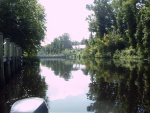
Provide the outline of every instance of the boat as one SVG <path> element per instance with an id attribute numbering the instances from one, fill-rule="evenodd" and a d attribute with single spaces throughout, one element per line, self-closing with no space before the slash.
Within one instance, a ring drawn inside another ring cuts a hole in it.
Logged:
<path id="1" fill-rule="evenodd" d="M 31 97 L 23 99 L 17 101 L 13 104 L 11 108 L 10 113 L 47 113 L 49 112 L 48 109 L 47 105 L 44 99 L 37 97 Z"/>

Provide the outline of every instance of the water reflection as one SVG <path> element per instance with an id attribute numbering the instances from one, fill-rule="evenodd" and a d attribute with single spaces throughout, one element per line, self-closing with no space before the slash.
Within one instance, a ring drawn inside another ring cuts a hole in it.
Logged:
<path id="1" fill-rule="evenodd" d="M 46 98 L 46 93 L 47 87 L 45 81 L 45 79 L 40 75 L 39 62 L 35 62 L 35 63 L 29 65 L 29 64 L 22 67 L 22 69 L 16 74 L 12 76 L 15 78 L 12 78 L 11 82 L 4 86 L 5 87 L 0 87 L 0 113 L 10 113 L 10 108 L 13 103 L 18 100 L 24 98 L 36 96 L 37 97 Z"/>
<path id="2" fill-rule="evenodd" d="M 85 69 L 85 66 L 75 62 L 66 60 L 47 60 L 43 59 L 45 60 L 41 60 L 41 75 L 45 77 L 45 82 L 46 82 L 48 86 L 47 95 L 49 97 L 50 103 L 49 102 L 50 107 L 50 111 L 51 113 L 56 112 L 60 113 L 65 112 L 73 113 L 74 112 L 82 112 L 86 113 L 88 104 L 93 101 L 91 101 L 87 99 L 87 95 L 86 94 L 88 91 L 89 90 L 88 85 L 91 81 L 90 78 L 90 76 L 85 76 L 81 69 Z"/>
<path id="3" fill-rule="evenodd" d="M 42 65 L 46 65 L 44 66 L 51 68 L 51 70 L 53 70 L 55 75 L 63 78 L 66 80 L 69 80 L 71 76 L 71 71 L 73 67 L 73 63 L 72 65 L 71 61 L 57 60 L 48 60 L 44 59 L 46 60 L 41 60 Z"/>
<path id="4" fill-rule="evenodd" d="M 89 86 L 90 89 L 87 95 L 89 99 L 95 101 L 92 103 L 87 107 L 88 111 L 93 111 L 96 113 L 150 113 L 150 67 L 148 63 L 142 62 L 141 61 L 137 62 L 125 61 L 99 60 L 96 60 L 92 61 L 85 61 L 86 68 L 86 72 L 90 74 L 91 75 L 91 79 L 92 81 Z"/>
<path id="5" fill-rule="evenodd" d="M 42 63 L 36 62 L 29 65 L 24 66 L 22 70 L 17 74 L 15 76 L 10 83 L 0 88 L 0 113 L 9 113 L 10 108 L 13 103 L 19 99 L 34 96 L 40 97 L 46 99 L 50 107 L 50 113 L 56 112 L 54 113 L 71 112 L 69 113 L 78 112 L 87 113 L 87 111 L 97 113 L 150 113 L 150 67 L 149 63 L 140 61 L 137 62 L 112 60 L 101 60 L 97 59 L 93 60 L 86 60 L 81 62 L 77 62 L 72 60 L 68 61 L 64 60 L 47 60 L 46 59 L 39 61 Z"/>
<path id="6" fill-rule="evenodd" d="M 31 69 L 29 71 L 29 69 L 24 71 L 24 75 L 25 75 L 22 80 L 23 81 L 22 84 L 22 88 L 20 94 L 22 97 L 31 97 L 35 96 L 43 98 L 45 98 L 46 94 L 47 87 L 45 83 L 45 78 L 41 77 L 40 72 L 39 63 L 38 65 L 29 67 L 27 67 Z"/>

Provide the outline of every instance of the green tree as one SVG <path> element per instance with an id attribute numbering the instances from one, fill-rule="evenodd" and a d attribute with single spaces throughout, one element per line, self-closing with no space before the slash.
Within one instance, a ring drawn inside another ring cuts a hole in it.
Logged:
<path id="1" fill-rule="evenodd" d="M 150 37 L 149 39 L 150 35 L 150 25 L 149 27 L 150 23 L 150 7 L 144 7 L 146 8 L 142 9 L 141 19 L 143 23 L 144 28 L 143 26 L 144 29 L 143 30 L 144 36 L 143 34 L 143 39 L 144 53 L 146 58 L 150 58 L 150 43 L 149 45 L 150 41 Z"/>
<path id="2" fill-rule="evenodd" d="M 0 2 L 0 31 L 3 33 L 4 37 L 10 37 L 11 41 L 15 42 L 18 46 L 19 45 L 28 56 L 33 55 L 35 55 L 40 47 L 41 42 L 44 38 L 45 32 L 45 17 L 44 8 L 36 1 L 38 0 L 6 0 Z"/>
<path id="3" fill-rule="evenodd" d="M 137 0 L 128 0 L 125 2 L 123 2 L 123 12 L 122 10 L 123 14 L 123 21 L 126 26 L 127 26 L 127 30 L 125 31 L 126 33 L 127 38 L 128 36 L 130 46 L 132 46 L 135 50 L 136 46 L 136 42 L 134 34 L 136 33 L 136 26 L 137 28 L 136 19 L 136 9 L 137 11 L 136 6 Z"/>
<path id="4" fill-rule="evenodd" d="M 99 37 L 100 35 L 100 38 L 103 38 L 104 35 L 108 33 L 108 30 L 109 32 L 112 28 L 113 27 L 111 26 L 116 24 L 116 21 L 114 15 L 113 10 L 110 4 L 110 0 L 95 0 L 94 3 L 94 5 L 87 5 L 87 9 L 92 10 L 93 10 L 94 14 L 94 15 L 89 16 L 89 18 L 88 19 L 90 24 L 89 25 L 90 28 L 89 29 L 92 33 L 94 29 L 94 33 L 95 31 Z M 95 17 L 92 17 L 93 16 Z"/>
<path id="5" fill-rule="evenodd" d="M 61 41 L 64 48 L 65 49 L 71 49 L 72 47 L 72 45 L 69 34 L 68 33 L 64 33 L 60 38 Z"/>
<path id="6" fill-rule="evenodd" d="M 65 33 L 63 35 L 59 36 L 59 37 L 54 39 L 51 43 L 52 44 L 49 44 L 41 48 L 45 48 L 46 50 L 46 55 L 51 54 L 49 53 L 54 54 L 59 54 L 63 52 L 61 51 L 64 51 L 66 49 L 72 49 L 72 42 L 71 42 L 69 34 Z"/>
<path id="7" fill-rule="evenodd" d="M 128 56 L 132 57 L 141 58 L 146 57 L 144 58 L 149 58 L 150 52 L 149 41 L 150 43 L 149 36 L 149 19 L 150 1 L 143 0 L 142 3 L 144 3 L 143 7 L 139 8 L 136 8 L 137 4 L 140 1 L 136 0 L 115 0 L 111 1 L 107 0 L 94 0 L 94 5 L 87 5 L 86 8 L 93 11 L 93 14 L 89 15 L 87 18 L 87 20 L 89 24 L 89 30 L 91 33 L 95 33 L 97 34 L 92 37 L 92 41 L 91 39 L 91 35 L 88 41 L 88 46 L 84 52 L 87 55 L 84 56 L 90 56 L 94 57 L 103 56 L 113 56 L 113 53 L 116 57 L 116 54 L 121 53 L 121 58 L 122 55 L 128 57 Z M 129 51 L 127 50 L 130 49 Z M 128 52 L 131 51 L 133 52 Z"/>

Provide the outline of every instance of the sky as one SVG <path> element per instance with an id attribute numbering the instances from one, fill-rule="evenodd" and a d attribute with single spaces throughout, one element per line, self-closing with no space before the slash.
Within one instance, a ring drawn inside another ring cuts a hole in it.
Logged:
<path id="1" fill-rule="evenodd" d="M 88 27 L 88 22 L 85 20 L 87 16 L 91 14 L 91 12 L 86 9 L 86 4 L 92 4 L 93 2 L 93 0 L 39 0 L 39 3 L 44 6 L 45 10 L 46 18 L 46 25 L 47 29 L 45 39 L 42 45 L 48 44 L 54 40 L 54 38 L 56 38 L 60 36 L 65 33 L 67 33 L 69 34 L 72 41 L 80 41 L 84 38 L 89 38 L 90 32 L 89 34 Z"/>
<path id="2" fill-rule="evenodd" d="M 42 77 L 46 78 L 45 79 L 45 81 L 48 87 L 47 86 L 46 96 L 48 97 L 49 101 L 48 103 L 50 107 L 50 113 L 87 113 L 87 106 L 94 102 L 88 99 L 86 94 L 87 94 L 89 90 L 89 85 L 91 82 L 90 76 L 88 75 L 84 75 L 81 69 L 85 69 L 85 66 L 80 64 L 78 65 L 73 65 L 74 68 L 79 68 L 79 70 L 73 71 L 71 71 L 70 79 L 67 82 L 63 77 L 57 76 L 55 75 L 53 70 L 52 70 L 49 68 L 42 65 L 40 65 L 41 73 Z M 69 108 L 68 106 L 69 104 Z"/>

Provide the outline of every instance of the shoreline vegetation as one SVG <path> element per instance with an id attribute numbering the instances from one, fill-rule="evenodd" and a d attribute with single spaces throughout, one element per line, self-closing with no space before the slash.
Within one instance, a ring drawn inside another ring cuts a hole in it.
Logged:
<path id="1" fill-rule="evenodd" d="M 137 60 L 150 60 L 149 58 L 145 59 L 144 57 L 139 55 L 137 51 L 136 53 L 135 50 L 131 49 L 121 50 L 123 51 L 116 50 L 114 54 L 107 53 L 103 55 L 97 55 L 97 54 L 90 56 L 85 56 L 85 55 L 84 51 L 87 49 L 82 49 L 84 50 L 68 50 L 68 52 L 63 53 L 59 54 L 55 54 L 43 55 L 39 55 L 36 57 L 43 58 L 55 58 L 70 59 L 96 59 L 94 58 L 99 59 L 112 59 L 116 60 L 114 59 L 118 60 L 116 59 L 121 60 L 130 60 L 128 61 L 132 60 L 134 61 Z M 65 56 L 68 55 L 68 57 Z"/>
<path id="2" fill-rule="evenodd" d="M 78 58 L 91 58 L 89 59 L 98 58 L 122 59 L 129 60 L 133 59 L 138 60 L 150 60 L 150 5 L 150 1 L 143 0 L 142 2 L 143 6 L 139 8 L 136 7 L 138 0 L 104 0 L 96 0 L 92 3 L 94 4 L 89 4 L 85 7 L 89 10 L 93 12 L 93 14 L 89 15 L 86 19 L 89 24 L 89 30 L 91 34 L 88 39 L 84 39 L 84 44 L 86 47 L 80 51 L 77 50 L 76 49 L 74 53 L 72 47 L 74 43 L 70 41 L 70 38 L 68 34 L 64 34 L 61 36 L 55 39 L 54 40 L 51 44 L 47 45 L 43 50 L 44 52 L 45 50 L 47 55 L 68 53 L 69 54 L 73 54 L 70 52 L 72 52 L 77 55 L 71 56 L 72 57 L 76 56 L 77 59 L 79 55 L 80 57 Z"/>
<path id="3" fill-rule="evenodd" d="M 0 32 L 3 32 L 3 38 L 10 37 L 10 41 L 14 42 L 23 49 L 23 57 L 33 57 L 39 55 L 45 55 L 49 56 L 51 55 L 68 54 L 68 57 L 73 59 L 78 58 L 99 58 L 122 59 L 129 59 L 146 60 L 150 60 L 150 0 L 142 0 L 141 3 L 145 5 L 140 7 L 136 7 L 139 2 L 138 0 L 94 0 L 92 4 L 87 4 L 86 9 L 93 12 L 92 14 L 87 16 L 86 20 L 89 25 L 88 31 L 92 34 L 88 37 L 90 38 L 86 37 L 80 42 L 70 40 L 71 38 L 69 34 L 65 33 L 60 36 L 55 38 L 54 41 L 44 47 L 41 47 L 41 41 L 44 40 L 45 32 L 46 28 L 45 24 L 46 20 L 43 6 L 40 5 L 37 0 L 26 0 L 18 1 L 6 0 L 0 2 Z M 85 45 L 85 48 L 80 49 L 76 50 L 72 47 L 76 45 Z M 29 9 L 25 12 L 19 9 Z M 75 38 L 80 38 L 79 36 Z"/>
<path id="4" fill-rule="evenodd" d="M 121 0 L 117 0 L 109 2 L 108 1 L 110 0 L 98 1 L 96 0 L 93 5 L 87 5 L 87 9 L 93 11 L 94 14 L 90 15 L 86 18 L 89 23 L 89 30 L 91 31 L 91 35 L 89 39 L 90 40 L 85 41 L 86 48 L 83 52 L 83 57 L 88 58 L 102 58 L 121 59 L 129 59 L 146 60 L 150 60 L 150 45 L 149 47 L 150 41 L 150 1 L 143 0 L 142 2 L 145 6 L 138 8 L 136 6 L 139 0 L 127 0 L 125 1 Z"/>

